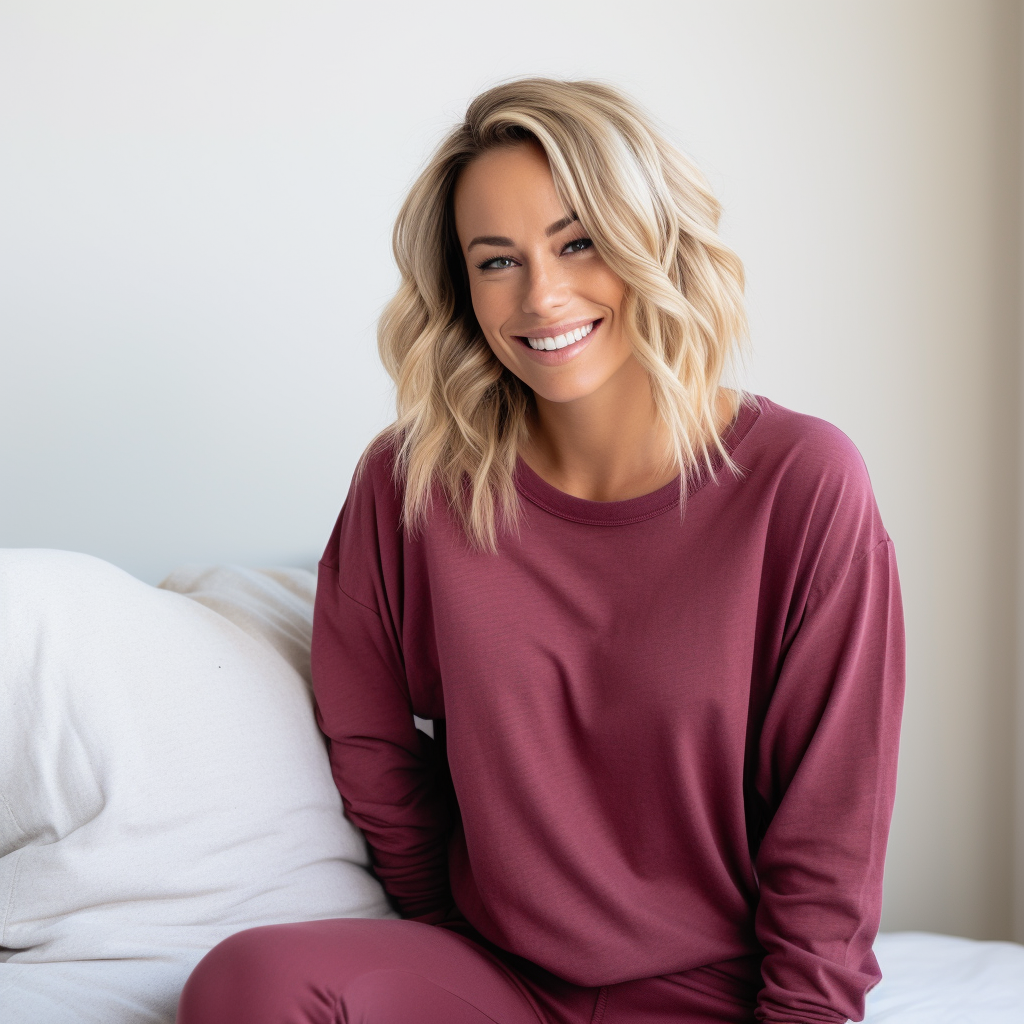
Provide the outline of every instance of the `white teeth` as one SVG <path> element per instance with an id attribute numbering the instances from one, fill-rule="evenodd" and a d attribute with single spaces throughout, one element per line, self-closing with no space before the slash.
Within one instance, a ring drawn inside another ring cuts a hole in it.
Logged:
<path id="1" fill-rule="evenodd" d="M 593 322 L 585 326 L 555 337 L 539 338 L 527 338 L 530 347 L 536 350 L 550 350 L 563 348 L 580 340 L 591 332 L 594 326 Z"/>

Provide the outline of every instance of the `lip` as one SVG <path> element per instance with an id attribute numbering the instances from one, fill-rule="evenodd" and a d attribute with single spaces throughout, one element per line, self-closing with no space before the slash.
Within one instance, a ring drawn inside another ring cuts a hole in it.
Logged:
<path id="1" fill-rule="evenodd" d="M 602 319 L 598 317 L 589 317 L 560 323 L 554 325 L 535 328 L 528 334 L 517 334 L 512 336 L 518 338 L 528 337 L 539 338 L 556 337 Z"/>
<path id="2" fill-rule="evenodd" d="M 545 365 L 558 365 L 566 362 L 580 354 L 587 346 L 603 325 L 603 318 L 587 318 L 543 328 L 545 334 L 513 335 L 519 345 L 528 356 Z M 584 338 L 560 349 L 549 350 L 545 349 L 535 350 L 523 339 L 527 337 L 553 337 L 593 323 L 593 328 Z"/>

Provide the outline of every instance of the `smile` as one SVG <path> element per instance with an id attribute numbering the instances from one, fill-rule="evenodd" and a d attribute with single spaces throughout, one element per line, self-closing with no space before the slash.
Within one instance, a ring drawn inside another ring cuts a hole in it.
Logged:
<path id="1" fill-rule="evenodd" d="M 528 337 L 522 338 L 533 350 L 551 350 L 564 348 L 572 345 L 590 334 L 595 325 L 596 320 L 570 331 L 550 337 Z"/>

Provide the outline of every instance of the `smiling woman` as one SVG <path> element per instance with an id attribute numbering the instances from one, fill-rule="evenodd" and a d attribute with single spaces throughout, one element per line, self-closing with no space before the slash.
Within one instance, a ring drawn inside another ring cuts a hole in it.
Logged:
<path id="1" fill-rule="evenodd" d="M 369 1024 L 744 1024 L 760 1021 L 836 1024 L 863 1017 L 865 994 L 881 977 L 871 948 L 880 917 L 882 867 L 893 799 L 904 671 L 903 626 L 896 561 L 857 448 L 835 426 L 721 384 L 744 327 L 741 263 L 716 235 L 719 208 L 698 171 L 618 92 L 594 83 L 523 79 L 478 96 L 414 185 L 395 225 L 394 248 L 403 283 L 379 323 L 380 355 L 397 385 L 397 420 L 367 448 L 320 564 L 311 653 L 317 712 L 347 816 L 365 833 L 376 873 L 403 920 L 318 921 L 242 931 L 212 949 L 182 992 L 178 1024 L 362 1021 Z M 415 718 L 434 720 L 435 740 L 416 729 Z"/>
<path id="2" fill-rule="evenodd" d="M 665 421 L 657 413 L 649 374 L 634 356 L 635 326 L 624 321 L 625 282 L 602 258 L 573 211 L 548 224 L 563 207 L 544 150 L 537 142 L 523 142 L 487 150 L 465 168 L 454 192 L 455 223 L 460 239 L 472 238 L 464 247 L 473 309 L 479 329 L 499 362 L 532 392 L 526 411 L 527 436 L 518 453 L 535 470 L 569 493 L 595 500 L 625 499 L 654 490 L 680 475 L 679 457 L 669 444 Z M 730 396 L 723 392 L 716 438 L 735 412 Z M 500 224 L 514 225 L 513 236 L 475 232 Z"/>
<path id="3" fill-rule="evenodd" d="M 382 359 L 397 385 L 398 419 L 378 440 L 399 439 L 398 471 L 406 483 L 405 513 L 411 529 L 423 524 L 433 486 L 442 485 L 473 544 L 494 550 L 497 522 L 510 527 L 519 520 L 514 475 L 520 458 L 568 493 L 597 500 L 634 497 L 677 477 L 683 512 L 689 476 L 701 465 L 736 470 L 720 436 L 750 396 L 719 386 L 726 368 L 745 335 L 742 264 L 716 233 L 721 209 L 696 165 L 657 133 L 645 114 L 619 92 L 597 83 L 525 79 L 489 90 L 470 103 L 465 122 L 448 136 L 412 188 L 395 225 L 394 249 L 404 283 L 381 319 L 378 335 Z M 567 331 L 594 326 L 586 346 L 568 344 Z"/>

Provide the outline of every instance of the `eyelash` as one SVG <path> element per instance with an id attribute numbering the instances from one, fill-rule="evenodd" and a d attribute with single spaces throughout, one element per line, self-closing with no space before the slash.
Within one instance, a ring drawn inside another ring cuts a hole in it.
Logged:
<path id="1" fill-rule="evenodd" d="M 481 270 L 487 270 L 489 269 L 498 270 L 509 269 L 506 267 L 492 267 L 489 265 L 501 260 L 513 260 L 513 257 L 507 256 L 496 256 L 475 265 Z M 568 248 L 582 242 L 587 244 L 583 249 L 573 250 L 579 252 L 585 251 L 593 245 L 592 240 L 585 236 L 581 236 L 568 242 L 564 248 Z"/>

